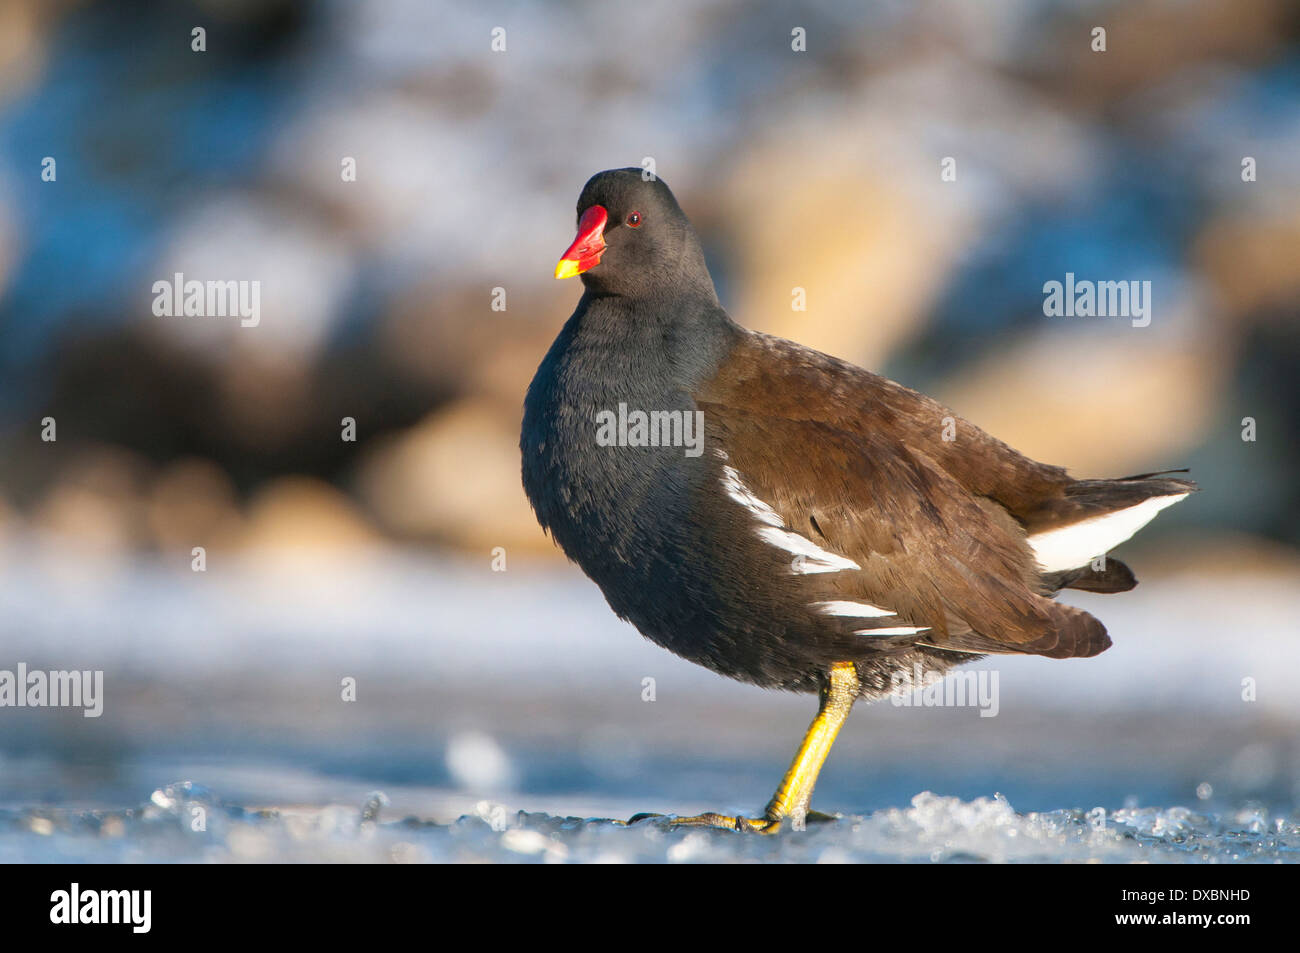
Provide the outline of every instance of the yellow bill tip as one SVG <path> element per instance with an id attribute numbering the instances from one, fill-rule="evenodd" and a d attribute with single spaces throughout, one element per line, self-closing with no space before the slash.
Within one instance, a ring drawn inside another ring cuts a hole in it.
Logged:
<path id="1" fill-rule="evenodd" d="M 572 277 L 579 274 L 581 270 L 578 260 L 570 259 L 561 259 L 558 263 L 555 270 L 555 279 L 562 279 Z"/>

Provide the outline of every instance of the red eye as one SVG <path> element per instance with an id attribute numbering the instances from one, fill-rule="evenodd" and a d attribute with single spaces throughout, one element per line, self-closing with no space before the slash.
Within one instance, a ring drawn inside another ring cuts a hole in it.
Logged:
<path id="1" fill-rule="evenodd" d="M 636 228 L 641 224 L 641 217 L 639 212 L 634 211 L 628 215 L 626 219 L 626 224 L 630 227 Z"/>

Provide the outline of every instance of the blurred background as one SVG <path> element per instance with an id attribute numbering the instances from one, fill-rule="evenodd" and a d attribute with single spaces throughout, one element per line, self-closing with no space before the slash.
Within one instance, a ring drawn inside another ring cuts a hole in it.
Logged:
<path id="1" fill-rule="evenodd" d="M 136 804 L 164 782 L 193 777 L 245 801 L 321 800 L 378 786 L 418 790 L 411 812 L 448 819 L 484 797 L 557 813 L 759 807 L 777 781 L 814 703 L 724 682 L 640 641 L 539 531 L 520 488 L 517 442 L 522 398 L 533 371 L 581 292 L 550 273 L 573 234 L 575 196 L 592 172 L 652 160 L 700 231 L 722 302 L 743 325 L 793 338 L 920 388 L 1027 454 L 1096 477 L 1187 465 L 1204 489 L 1123 550 L 1144 584 L 1128 596 L 1073 600 L 1100 613 L 1117 645 L 1088 664 L 1002 659 L 1002 714 L 872 707 L 857 713 L 818 790 L 828 809 L 865 811 L 903 802 L 924 788 L 967 798 L 1003 789 L 1018 809 L 1177 801 L 1291 806 L 1300 792 L 1300 649 L 1300 10 L 1290 0 L 807 2 L 540 3 L 0 0 L 0 667 L 103 668 L 106 714 L 0 709 L 0 806 Z M 179 271 L 189 279 L 261 281 L 261 321 L 154 315 L 152 284 Z M 1043 316 L 1044 282 L 1079 279 L 1152 281 L 1152 320 Z M 358 701 L 340 701 L 341 678 L 359 679 Z M 657 678 L 658 700 L 642 701 L 643 678 Z M 807 311 L 791 310 L 792 288 L 806 289 Z"/>

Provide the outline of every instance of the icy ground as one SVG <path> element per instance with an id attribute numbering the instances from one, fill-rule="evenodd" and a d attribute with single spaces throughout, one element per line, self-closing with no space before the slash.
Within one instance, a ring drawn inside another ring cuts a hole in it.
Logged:
<path id="1" fill-rule="evenodd" d="M 207 575 L 156 565 L 100 567 L 41 547 L 0 553 L 0 665 L 104 670 L 105 706 L 99 719 L 64 709 L 0 709 L 0 861 L 695 862 L 768 860 L 792 862 L 1294 862 L 1300 859 L 1300 611 L 1300 586 L 1294 576 L 1159 574 L 1125 597 L 1078 597 L 1106 621 L 1116 645 L 1093 661 L 1002 658 L 971 666 L 999 676 L 996 717 L 969 707 L 860 706 L 850 717 L 817 788 L 813 806 L 840 819 L 772 837 L 613 822 L 640 813 L 754 812 L 769 798 L 813 712 L 816 700 L 741 686 L 671 657 L 613 617 L 594 588 L 569 568 L 513 566 L 505 573 L 417 556 L 370 555 L 350 561 L 211 566 Z M 356 679 L 356 701 L 340 699 L 343 679 Z"/>
<path id="2" fill-rule="evenodd" d="M 610 820 L 512 811 L 505 805 L 482 801 L 471 812 L 445 824 L 392 811 L 388 797 L 376 791 L 359 806 L 249 808 L 225 803 L 204 788 L 183 782 L 155 791 L 147 804 L 126 811 L 77 811 L 38 809 L 0 812 L 0 861 L 398 862 L 693 863 L 748 861 L 839 863 L 864 862 L 1294 862 L 1300 858 L 1300 820 L 1257 808 L 1216 816 L 1181 807 L 1019 813 L 1001 796 L 966 801 L 925 792 L 912 797 L 910 805 L 808 825 L 808 829 L 769 836 L 680 828 L 652 819 L 627 827 Z M 201 816 L 203 831 L 193 830 Z"/>

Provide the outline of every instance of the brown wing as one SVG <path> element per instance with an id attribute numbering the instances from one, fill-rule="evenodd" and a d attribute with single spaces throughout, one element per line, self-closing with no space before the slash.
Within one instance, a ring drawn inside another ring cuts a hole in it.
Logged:
<path id="1" fill-rule="evenodd" d="M 777 499 L 771 504 L 793 529 L 808 529 L 864 567 L 861 571 L 827 574 L 844 597 L 896 603 L 901 615 L 929 628 L 926 639 L 947 648 L 986 652 L 1026 652 L 1057 657 L 1098 654 L 1111 644 L 1102 625 L 1087 613 L 1046 600 L 1038 567 L 1026 543 L 1026 535 L 1072 519 L 1068 490 L 1075 483 L 1063 469 L 1032 461 L 925 396 L 865 370 L 779 338 L 748 333 L 731 354 L 726 375 L 710 381 L 698 395 L 705 417 L 731 433 L 722 446 L 754 457 L 732 461 L 737 471 Z"/>
<path id="2" fill-rule="evenodd" d="M 908 448 L 924 455 L 970 494 L 992 501 L 1013 517 L 1030 536 L 1134 505 L 1152 497 L 1196 491 L 1194 482 L 1168 476 L 1169 471 L 1108 480 L 1075 480 L 1064 469 L 1032 460 L 925 395 L 860 368 L 780 338 L 749 333 L 733 351 L 727 379 L 711 382 L 712 399 L 734 407 L 761 407 L 764 413 L 792 420 L 823 421 L 849 434 L 888 433 Z M 1118 592 L 1131 587 L 1118 580 L 1094 578 L 1085 572 L 1065 585 Z"/>
<path id="3" fill-rule="evenodd" d="M 969 493 L 995 501 L 1034 533 L 1054 522 L 1052 501 L 1065 499 L 1067 488 L 1076 483 L 1063 468 L 1036 462 L 981 430 L 931 398 L 851 364 L 771 335 L 747 334 L 731 355 L 727 379 L 710 382 L 711 398 L 734 407 L 760 407 L 767 415 L 794 420 L 821 421 L 848 433 L 887 432 L 908 447 L 923 453 Z"/>
<path id="4" fill-rule="evenodd" d="M 1020 526 L 1003 509 L 973 494 L 926 453 L 905 444 L 888 428 L 866 428 L 854 433 L 813 419 L 793 419 L 771 411 L 767 400 L 750 399 L 743 408 L 723 399 L 725 388 L 708 387 L 696 402 L 705 416 L 709 445 L 726 453 L 725 464 L 743 485 L 742 495 L 750 495 L 778 515 L 788 531 L 804 535 L 822 549 L 856 563 L 859 568 L 809 575 L 807 584 L 810 601 L 860 603 L 892 611 L 892 622 L 926 628 L 914 641 L 937 647 L 969 652 L 1026 653 L 1062 657 L 1095 655 L 1111 644 L 1101 624 L 1085 612 L 1055 603 L 1037 593 L 1038 571 Z M 789 410 L 777 397 L 776 408 Z"/>

